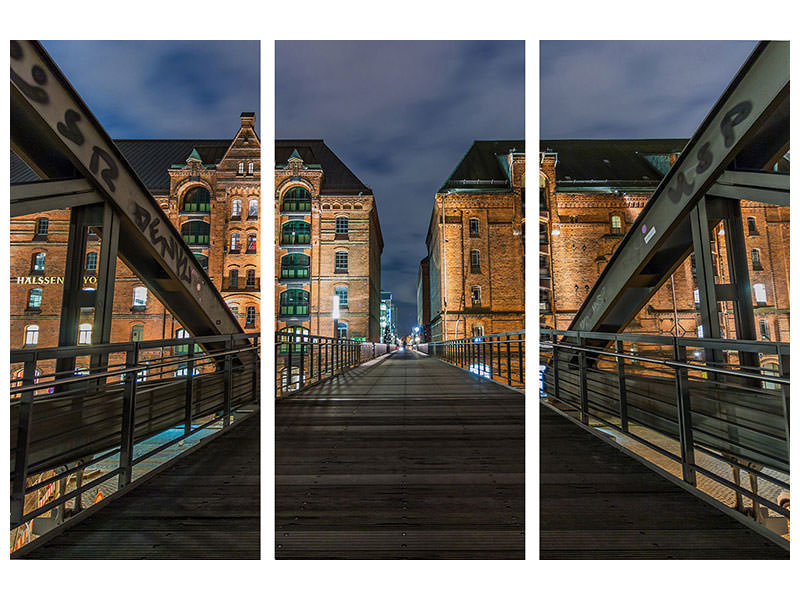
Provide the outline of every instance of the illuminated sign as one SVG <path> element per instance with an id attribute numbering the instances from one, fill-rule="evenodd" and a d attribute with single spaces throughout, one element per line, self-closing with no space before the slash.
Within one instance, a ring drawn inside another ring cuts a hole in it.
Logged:
<path id="1" fill-rule="evenodd" d="M 21 285 L 49 285 L 53 284 L 64 285 L 64 276 L 18 276 L 16 279 L 16 284 Z M 97 276 L 83 276 L 83 285 L 92 284 L 97 284 Z"/>

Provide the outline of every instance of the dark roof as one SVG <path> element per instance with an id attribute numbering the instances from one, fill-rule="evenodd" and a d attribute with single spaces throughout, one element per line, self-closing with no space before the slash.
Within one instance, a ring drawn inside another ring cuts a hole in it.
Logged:
<path id="1" fill-rule="evenodd" d="M 322 140 L 296 139 L 283 139 L 275 141 L 275 165 L 285 165 L 293 151 L 297 150 L 305 165 L 319 165 L 323 171 L 322 193 L 350 194 L 362 192 L 368 194 L 372 194 L 372 190 L 364 185 Z"/>
<path id="2" fill-rule="evenodd" d="M 679 154 L 687 144 L 688 139 L 644 139 L 594 140 L 540 140 L 540 152 L 557 152 L 556 178 L 559 185 L 563 186 L 576 185 L 635 185 L 656 187 L 669 168 L 669 154 Z"/>
<path id="3" fill-rule="evenodd" d="M 494 141 L 475 141 L 439 191 L 455 187 L 484 188 L 510 188 L 509 175 L 505 163 L 501 161 L 501 157 L 506 157 L 510 152 L 525 153 L 525 140 L 496 140 Z"/>
<path id="4" fill-rule="evenodd" d="M 197 150 L 204 165 L 216 165 L 221 161 L 233 140 L 113 140 L 119 149 L 146 186 L 150 191 L 168 191 L 170 183 L 168 169 L 175 164 L 184 164 L 193 149 Z M 10 173 L 11 183 L 20 183 L 39 180 L 38 176 L 12 151 L 11 156 L 11 169 Z"/>

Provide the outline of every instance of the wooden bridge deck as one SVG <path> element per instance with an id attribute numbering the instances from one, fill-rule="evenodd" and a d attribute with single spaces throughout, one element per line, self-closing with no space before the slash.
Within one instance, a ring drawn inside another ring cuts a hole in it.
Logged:
<path id="1" fill-rule="evenodd" d="M 540 411 L 540 559 L 789 559 L 789 553 L 731 517 L 656 473 L 638 461 L 583 429 L 543 404 Z"/>
<path id="2" fill-rule="evenodd" d="M 431 558 L 524 558 L 524 395 L 423 355 L 407 351 L 395 354 L 376 365 L 357 369 L 276 403 L 276 558 L 426 559 Z"/>
<path id="3" fill-rule="evenodd" d="M 24 558 L 49 559 L 260 559 L 260 477 L 259 470 L 260 412 L 256 413 L 188 455 L 178 458 L 175 463 L 109 504 L 39 547 L 25 554 Z"/>

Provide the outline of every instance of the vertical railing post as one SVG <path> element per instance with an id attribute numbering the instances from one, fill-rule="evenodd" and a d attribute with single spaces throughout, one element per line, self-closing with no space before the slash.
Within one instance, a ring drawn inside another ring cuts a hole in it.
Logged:
<path id="1" fill-rule="evenodd" d="M 581 421 L 584 425 L 589 423 L 588 406 L 587 372 L 586 361 L 586 354 L 584 350 L 580 334 L 577 335 L 577 344 L 579 348 L 578 354 L 579 366 L 579 385 L 580 395 L 581 417 Z"/>
<path id="2" fill-rule="evenodd" d="M 120 489 L 126 486 L 132 481 L 132 468 L 135 424 L 137 372 L 126 372 L 123 390 L 123 405 L 120 453 L 120 472 L 118 480 Z M 139 343 L 134 341 L 133 348 L 126 353 L 126 369 L 136 367 L 138 363 Z"/>
<path id="3" fill-rule="evenodd" d="M 231 336 L 225 342 L 225 351 L 226 351 L 224 363 L 224 395 L 223 399 L 224 403 L 223 408 L 224 413 L 223 423 L 223 427 L 227 427 L 231 424 L 232 402 L 232 373 L 233 357 L 230 352 L 233 346 Z"/>
<path id="4" fill-rule="evenodd" d="M 559 369 L 559 362 L 556 334 L 552 332 L 551 337 L 553 347 L 552 348 L 553 383 L 553 393 L 555 398 L 559 398 L 560 392 Z"/>
<path id="5" fill-rule="evenodd" d="M 287 347 L 287 357 L 283 372 L 286 373 L 286 384 L 288 392 L 292 390 L 293 368 L 293 352 L 296 333 L 290 333 L 286 335 Z"/>
<path id="6" fill-rule="evenodd" d="M 489 365 L 488 365 L 490 377 L 493 381 L 495 377 L 494 362 L 494 340 L 491 340 L 489 343 L 488 353 L 489 351 Z"/>
<path id="7" fill-rule="evenodd" d="M 194 362 L 194 349 L 195 343 L 188 344 L 186 388 L 185 393 L 185 413 L 184 432 L 188 435 L 191 431 L 191 426 L 193 417 L 192 413 L 194 380 L 193 374 Z"/>
<path id="8" fill-rule="evenodd" d="M 261 337 L 254 336 L 252 342 L 253 346 L 252 351 L 253 367 L 252 390 L 252 401 L 260 404 L 260 372 L 261 362 L 258 348 Z"/>
<path id="9" fill-rule="evenodd" d="M 628 432 L 628 415 L 627 396 L 625 376 L 624 356 L 617 356 L 618 374 L 618 384 L 620 420 L 621 427 L 624 432 Z M 615 345 L 616 352 L 621 355 L 625 352 L 622 339 L 617 339 Z"/>
<path id="10" fill-rule="evenodd" d="M 15 454 L 14 478 L 12 482 L 11 497 L 11 526 L 21 525 L 24 512 L 25 491 L 27 484 L 27 474 L 29 463 L 29 452 L 33 411 L 34 390 L 30 390 L 21 393 L 20 403 L 18 415 L 17 434 Z M 36 354 L 34 353 L 32 359 L 24 362 L 21 386 L 27 386 L 35 384 L 36 364 Z"/>
<path id="11" fill-rule="evenodd" d="M 507 385 L 511 386 L 512 384 L 511 354 L 511 343 L 510 336 L 506 336 L 506 353 L 507 381 Z"/>
<path id="12" fill-rule="evenodd" d="M 687 367 L 676 365 L 676 392 L 679 435 L 683 480 L 692 485 L 696 485 L 696 473 L 694 469 L 695 464 L 693 434 L 691 420 L 690 395 Z M 686 364 L 686 348 L 679 344 L 677 338 L 673 338 L 673 357 L 676 363 Z"/>
<path id="13" fill-rule="evenodd" d="M 519 371 L 519 381 L 520 385 L 524 385 L 525 381 L 524 376 L 524 341 L 521 334 L 517 334 L 519 339 L 517 346 L 518 351 Z"/>
<path id="14" fill-rule="evenodd" d="M 787 458 L 790 453 L 790 384 L 781 384 L 781 393 L 784 422 L 784 426 L 786 442 Z M 789 354 L 782 354 L 780 344 L 777 344 L 777 352 L 780 378 L 790 379 L 790 359 Z"/>
<path id="15" fill-rule="evenodd" d="M 298 337 L 300 343 L 299 345 L 300 349 L 300 361 L 298 382 L 299 386 L 298 389 L 302 389 L 305 385 L 305 347 L 301 333 Z"/>
<path id="16" fill-rule="evenodd" d="M 304 337 L 308 344 L 309 368 L 309 376 L 308 378 L 309 382 L 313 381 L 314 375 L 314 363 L 313 342 L 313 338 L 309 337 Z"/>

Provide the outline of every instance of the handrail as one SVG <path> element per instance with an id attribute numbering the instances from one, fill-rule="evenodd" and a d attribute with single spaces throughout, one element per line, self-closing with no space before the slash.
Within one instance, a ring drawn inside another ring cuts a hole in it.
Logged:
<path id="1" fill-rule="evenodd" d="M 147 459 L 220 422 L 223 429 L 230 425 L 234 411 L 259 402 L 259 332 L 55 348 L 11 350 L 11 365 L 23 363 L 22 377 L 15 379 L 10 391 L 17 398 L 11 402 L 11 528 L 20 527 L 28 533 L 33 519 L 55 509 L 57 522 L 71 516 L 65 504 L 75 499 L 73 513 L 82 511 L 81 495 L 117 475 L 119 490 L 134 480 L 133 468 Z M 86 360 L 99 354 L 107 356 L 114 354 L 124 355 L 124 362 L 110 365 L 86 376 L 67 373 L 41 373 L 56 357 L 68 355 Z M 117 467 L 104 470 L 104 474 L 67 492 L 67 479 L 76 475 L 80 478 L 86 468 L 112 459 L 119 455 Z M 133 453 L 137 444 L 176 427 L 183 427 L 183 433 L 137 456 Z M 58 483 L 58 493 L 36 506 L 26 505 L 26 497 Z M 57 472 L 41 481 L 30 481 L 31 476 L 53 470 Z M 169 352 L 160 357 L 147 355 L 158 348 Z M 199 344 L 214 344 L 214 351 L 203 351 Z M 185 352 L 175 353 L 175 346 L 185 346 Z M 52 393 L 40 393 L 51 386 Z"/>
<path id="2" fill-rule="evenodd" d="M 517 389 L 525 390 L 525 330 L 507 332 L 443 341 L 431 342 L 427 344 L 429 355 L 475 374 Z"/>

